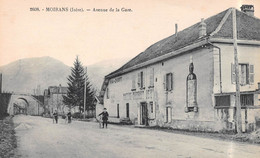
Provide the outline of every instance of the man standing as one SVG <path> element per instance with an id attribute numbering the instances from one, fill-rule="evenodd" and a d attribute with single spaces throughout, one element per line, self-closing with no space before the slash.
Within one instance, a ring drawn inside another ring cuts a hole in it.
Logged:
<path id="1" fill-rule="evenodd" d="M 105 124 L 107 129 L 107 123 L 109 114 L 108 113 L 105 107 L 103 111 L 103 112 L 98 115 L 98 116 L 102 115 L 103 125 L 102 123 L 103 127 L 103 129 Z"/>
<path id="2" fill-rule="evenodd" d="M 58 121 L 58 114 L 56 109 L 55 112 L 54 111 L 53 116 L 56 122 L 57 125 Z"/>
<path id="3" fill-rule="evenodd" d="M 71 123 L 71 115 L 72 117 L 71 112 L 69 109 L 69 112 L 67 114 L 68 119 L 68 123 Z"/>

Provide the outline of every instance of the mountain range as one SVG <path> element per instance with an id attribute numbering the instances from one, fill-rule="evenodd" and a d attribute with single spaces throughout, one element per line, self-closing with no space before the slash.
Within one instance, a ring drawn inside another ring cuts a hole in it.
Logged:
<path id="1" fill-rule="evenodd" d="M 38 57 L 36 58 L 29 58 L 21 59 L 0 67 L 0 71 L 3 75 L 2 91 L 7 92 L 24 93 L 35 94 L 43 94 L 44 89 L 46 89 L 50 86 L 57 86 L 61 84 L 63 86 L 67 86 L 67 77 L 71 72 L 70 67 L 66 65 L 62 62 L 56 59 L 49 57 Z M 93 87 L 98 91 L 100 90 L 104 77 L 104 76 L 117 69 L 130 59 L 112 59 L 104 61 L 91 65 L 87 65 L 88 71 L 88 77 Z"/>

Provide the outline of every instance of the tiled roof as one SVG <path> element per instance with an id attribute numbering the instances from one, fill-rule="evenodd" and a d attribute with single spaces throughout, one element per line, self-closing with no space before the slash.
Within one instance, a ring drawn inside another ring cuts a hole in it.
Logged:
<path id="1" fill-rule="evenodd" d="M 204 20 L 206 24 L 206 35 L 203 37 L 199 37 L 199 30 L 200 22 L 197 23 L 177 33 L 177 36 L 174 34 L 168 37 L 157 42 L 149 47 L 143 52 L 138 55 L 132 59 L 120 68 L 117 70 L 111 73 L 106 76 L 101 90 L 100 97 L 102 98 L 105 90 L 108 83 L 109 78 L 125 73 L 125 70 L 131 68 L 135 66 L 151 60 L 165 55 L 181 49 L 185 47 L 193 44 L 206 38 L 210 38 L 233 39 L 232 13 L 233 7 L 226 10 Z M 248 15 L 236 9 L 236 17 L 238 40 L 253 40 L 260 41 L 260 19 Z"/>
<path id="2" fill-rule="evenodd" d="M 138 55 L 132 59 L 120 68 L 113 72 L 106 76 L 110 76 L 123 70 L 147 61 L 169 53 L 173 51 L 177 50 L 193 43 L 202 39 L 199 36 L 199 28 L 200 22 L 199 22 L 177 33 L 177 36 L 174 34 L 162 40 L 157 42 L 149 47 L 143 52 Z M 209 36 L 218 38 L 231 39 L 233 38 L 232 21 L 232 14 L 229 14 L 232 8 L 230 8 L 218 14 L 208 18 L 204 21 L 206 24 L 207 34 L 205 37 Z M 252 17 L 236 9 L 237 25 L 238 35 L 238 39 L 245 40 L 260 40 L 260 20 L 254 17 Z M 212 33 L 218 28 L 223 19 L 226 14 L 228 16 L 221 27 L 220 30 L 211 36 Z"/>

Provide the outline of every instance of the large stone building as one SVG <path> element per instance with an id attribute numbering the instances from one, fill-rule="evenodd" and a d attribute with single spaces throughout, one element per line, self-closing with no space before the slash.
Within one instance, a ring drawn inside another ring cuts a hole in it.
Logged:
<path id="1" fill-rule="evenodd" d="M 68 111 L 68 107 L 63 103 L 63 95 L 66 95 L 67 93 L 68 88 L 67 87 L 63 87 L 60 85 L 58 86 L 49 86 L 47 90 L 46 88 L 44 91 L 44 99 L 45 113 L 49 113 L 52 114 L 57 109 L 59 114 L 64 114 Z"/>
<path id="2" fill-rule="evenodd" d="M 218 14 L 201 21 L 154 44 L 141 53 L 117 70 L 107 75 L 104 80 L 99 98 L 100 104 L 107 108 L 110 115 L 109 121 L 118 121 L 127 118 L 137 125 L 143 125 L 171 127 L 175 129 L 182 129 L 208 131 L 234 130 L 236 114 L 235 101 L 236 88 L 235 83 L 234 58 L 233 31 L 237 31 L 238 54 L 240 87 L 241 93 L 241 103 L 242 127 L 243 131 L 253 130 L 259 126 L 260 106 L 259 97 L 260 89 L 259 91 L 260 74 L 259 70 L 260 64 L 260 20 L 254 16 L 254 7 L 250 5 L 243 5 L 240 11 L 233 8 L 230 8 Z"/>

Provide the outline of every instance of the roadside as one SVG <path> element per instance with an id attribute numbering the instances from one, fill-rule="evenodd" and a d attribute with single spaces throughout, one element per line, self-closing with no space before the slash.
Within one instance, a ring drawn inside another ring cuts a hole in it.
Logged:
<path id="1" fill-rule="evenodd" d="M 111 122 L 107 122 L 110 124 L 132 128 L 134 127 L 137 128 L 143 128 L 147 129 L 154 130 L 162 131 L 171 133 L 188 135 L 201 137 L 204 138 L 210 138 L 222 140 L 227 141 L 231 141 L 242 142 L 252 144 L 259 144 L 260 146 L 260 129 L 257 130 L 253 132 L 249 133 L 236 134 L 234 133 L 227 133 L 209 132 L 192 131 L 186 130 L 178 130 L 170 128 L 155 126 L 151 127 L 141 126 L 135 126 L 132 124 L 127 124 L 123 122 L 117 123 Z M 75 120 L 87 122 L 96 122 L 98 121 L 94 118 L 89 118 L 87 119 L 75 119 Z"/>
<path id="2" fill-rule="evenodd" d="M 1 158 L 17 158 L 17 156 L 15 156 L 15 152 L 17 147 L 17 141 L 15 135 L 14 125 L 13 120 L 11 116 L 8 116 L 3 119 L 0 120 L 0 155 Z"/>
<path id="3" fill-rule="evenodd" d="M 171 133 L 189 135 L 196 136 L 204 138 L 211 138 L 228 141 L 232 141 L 243 142 L 251 144 L 259 144 L 260 146 L 260 129 L 251 133 L 244 133 L 240 134 L 230 133 L 220 133 L 214 132 L 216 133 L 210 132 L 202 132 L 196 131 L 180 130 L 176 130 L 176 129 L 160 127 L 156 126 L 157 127 L 136 127 L 139 128 L 144 128 L 154 130 L 158 130 Z"/>

